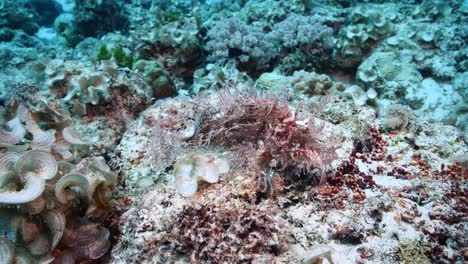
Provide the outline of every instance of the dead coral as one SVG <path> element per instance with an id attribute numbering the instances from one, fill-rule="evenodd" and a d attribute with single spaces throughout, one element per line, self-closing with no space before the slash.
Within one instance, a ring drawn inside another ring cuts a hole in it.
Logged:
<path id="1" fill-rule="evenodd" d="M 377 127 L 369 126 L 367 133 L 362 139 L 357 139 L 354 143 L 355 147 L 351 156 L 361 159 L 365 162 L 368 163 L 372 161 L 382 161 L 387 158 L 386 153 L 386 147 L 388 143 L 382 136 L 381 132 L 381 128 Z"/>
<path id="2" fill-rule="evenodd" d="M 439 170 L 429 165 L 427 161 L 423 160 L 419 153 L 415 153 L 412 158 L 412 165 L 419 168 L 420 172 L 416 177 L 424 179 L 419 185 L 402 189 L 398 196 L 404 197 L 416 202 L 421 205 L 432 204 L 428 207 L 427 215 L 429 220 L 420 217 L 424 212 L 418 209 L 414 205 L 408 208 L 400 214 L 400 219 L 412 225 L 417 229 L 420 229 L 432 248 L 432 262 L 439 263 L 454 263 L 466 260 L 466 246 L 467 242 L 464 234 L 467 228 L 466 224 L 467 198 L 466 173 L 459 163 L 447 165 L 442 164 Z M 443 189 L 443 195 L 438 193 Z"/>
<path id="3" fill-rule="evenodd" d="M 386 151 L 385 147 L 387 143 L 383 139 L 380 133 L 380 129 L 375 127 L 369 127 L 366 136 L 361 140 L 356 140 L 349 159 L 342 162 L 333 174 L 327 175 L 325 179 L 319 187 L 312 194 L 313 200 L 317 200 L 323 208 L 343 208 L 352 203 L 362 203 L 366 198 L 365 189 L 376 187 L 372 175 L 362 172 L 357 164 L 357 161 L 368 163 L 372 161 L 383 161 Z"/>
<path id="4" fill-rule="evenodd" d="M 348 160 L 343 161 L 333 175 L 328 175 L 323 183 L 317 188 L 315 195 L 312 195 L 313 199 L 318 201 L 324 208 L 332 207 L 337 208 L 343 208 L 352 203 L 363 203 L 366 198 L 364 190 L 375 187 L 375 183 L 372 178 L 372 176 L 361 172 L 356 164 L 356 159 L 352 157 Z"/>
<path id="5" fill-rule="evenodd" d="M 166 226 L 173 221 L 182 211 L 189 202 L 189 200 L 177 194 L 175 189 L 164 186 L 160 188 L 149 188 L 134 198 L 134 202 L 128 211 L 124 212 L 115 223 L 122 235 L 118 237 L 112 251 L 112 263 L 127 263 L 131 264 L 138 263 L 162 263 L 155 260 L 159 258 L 157 241 L 160 241 L 165 235 Z M 133 201 L 122 201 L 126 204 Z"/>
<path id="6" fill-rule="evenodd" d="M 423 241 L 407 240 L 403 240 L 405 241 L 400 241 L 399 248 L 399 252 L 398 252 L 400 263 L 406 264 L 407 263 L 430 263 L 431 249 L 427 242 Z"/>

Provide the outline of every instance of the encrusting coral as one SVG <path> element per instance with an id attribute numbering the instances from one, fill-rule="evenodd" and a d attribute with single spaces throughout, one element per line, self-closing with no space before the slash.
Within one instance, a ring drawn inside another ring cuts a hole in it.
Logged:
<path id="1" fill-rule="evenodd" d="M 408 263 L 423 264 L 427 263 L 431 263 L 429 256 L 431 251 L 429 244 L 422 241 L 401 241 L 399 247 L 400 250 L 399 253 L 400 262 L 404 264 Z"/>

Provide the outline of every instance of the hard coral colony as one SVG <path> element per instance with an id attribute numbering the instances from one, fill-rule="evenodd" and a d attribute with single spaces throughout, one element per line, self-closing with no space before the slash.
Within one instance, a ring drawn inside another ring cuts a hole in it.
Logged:
<path id="1" fill-rule="evenodd" d="M 468 11 L 468 1 L 416 0 L 319 0 L 315 1 L 295 0 L 169 0 L 165 1 L 79 0 L 21 0 L 0 2 L 0 263 L 305 263 L 468 263 L 467 181 Z"/>

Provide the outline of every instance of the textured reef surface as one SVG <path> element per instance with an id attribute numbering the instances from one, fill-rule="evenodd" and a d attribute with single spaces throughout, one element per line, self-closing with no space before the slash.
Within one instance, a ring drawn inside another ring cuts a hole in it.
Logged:
<path id="1" fill-rule="evenodd" d="M 299 264 L 366 263 L 468 263 L 468 1 L 418 0 L 163 0 L 0 0 L 0 264 L 39 263 L 69 264 L 194 263 L 295 263 Z"/>

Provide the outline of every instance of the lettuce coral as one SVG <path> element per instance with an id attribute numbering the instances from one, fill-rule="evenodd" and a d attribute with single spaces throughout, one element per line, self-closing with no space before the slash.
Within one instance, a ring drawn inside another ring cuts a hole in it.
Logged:
<path id="1" fill-rule="evenodd" d="M 378 8 L 371 4 L 362 4 L 354 8 L 348 17 L 349 25 L 341 28 L 336 39 L 335 54 L 337 64 L 343 67 L 355 67 L 376 43 L 382 38 L 389 35 L 394 29 L 393 21 L 397 18 L 397 10 L 392 5 L 385 8 Z"/>
<path id="2" fill-rule="evenodd" d="M 218 181 L 220 174 L 227 173 L 229 170 L 229 164 L 226 159 L 217 155 L 210 153 L 191 153 L 178 160 L 174 167 L 175 185 L 180 194 L 187 197 L 193 195 L 196 191 L 198 187 L 198 181 L 203 180 L 209 183 L 214 183 Z"/>
<path id="3" fill-rule="evenodd" d="M 22 260 L 28 263 L 38 261 L 64 263 L 66 259 L 76 261 L 98 259 L 110 249 L 109 231 L 100 224 L 111 209 L 111 195 L 117 183 L 116 176 L 107 165 L 102 157 L 96 157 L 79 159 L 87 153 L 71 153 L 79 151 L 71 146 L 88 145 L 70 125 L 62 129 L 63 124 L 45 120 L 21 104 L 17 109 L 7 109 L 4 114 L 11 112 L 16 113 L 17 125 L 24 129 L 24 133 L 15 134 L 20 136 L 12 140 L 11 134 L 1 138 L 0 144 L 5 150 L 0 156 L 0 230 L 7 237 L 0 240 L 0 260 L 4 263 L 11 263 L 12 256 L 18 261 Z M 72 179 L 71 175 L 80 175 L 81 184 L 77 184 L 76 178 Z M 51 129 L 45 130 L 42 127 L 45 123 Z M 14 245 L 13 251 L 9 245 Z"/>

